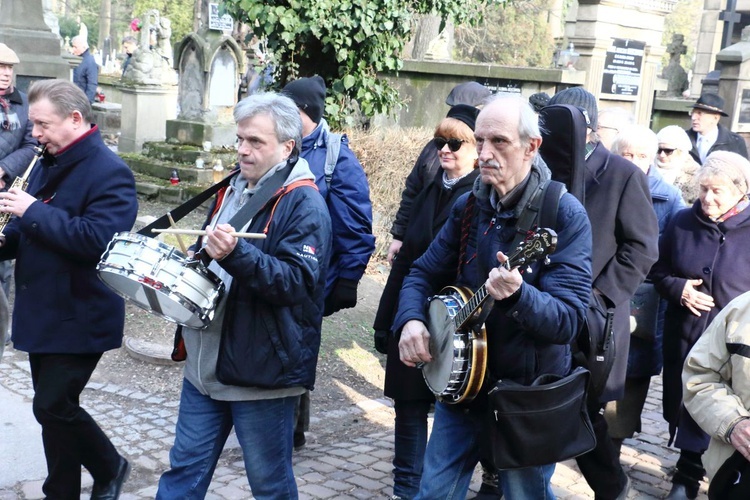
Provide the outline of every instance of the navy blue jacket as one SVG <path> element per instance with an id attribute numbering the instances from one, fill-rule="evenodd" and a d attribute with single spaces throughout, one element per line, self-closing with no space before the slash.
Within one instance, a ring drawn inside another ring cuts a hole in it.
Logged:
<path id="1" fill-rule="evenodd" d="M 80 64 L 74 69 L 73 76 L 73 81 L 86 95 L 91 103 L 94 103 L 98 81 L 98 73 L 99 69 L 93 56 L 88 49 L 81 54 L 82 60 Z"/>
<path id="2" fill-rule="evenodd" d="M 372 209 L 367 178 L 361 165 L 348 145 L 348 139 L 344 136 L 341 142 L 341 148 L 329 189 L 325 181 L 326 146 L 321 124 L 313 132 L 302 140 L 301 157 L 307 160 L 321 194 L 325 200 L 330 214 L 333 236 L 333 245 L 325 291 L 326 296 L 330 293 L 336 280 L 340 278 L 358 282 L 364 273 L 369 259 L 375 248 L 375 238 L 372 233 Z"/>
<path id="3" fill-rule="evenodd" d="M 627 377 L 648 377 L 660 374 L 662 367 L 662 336 L 666 301 L 662 300 L 659 307 L 657 328 L 653 342 L 630 335 L 630 349 L 628 357 Z M 648 181 L 653 205 L 657 218 L 659 230 L 660 237 L 675 214 L 684 208 L 681 192 L 674 186 L 666 182 L 662 177 L 657 168 L 652 166 L 648 173 Z"/>
<path id="4" fill-rule="evenodd" d="M 0 165 L 5 173 L 3 180 L 8 184 L 12 182 L 15 177 L 24 173 L 34 155 L 34 148 L 38 143 L 32 136 L 32 123 L 27 116 L 29 107 L 27 95 L 16 88 L 10 95 L 6 97 L 10 104 L 10 110 L 8 114 L 10 125 L 8 129 L 0 128 Z"/>
<path id="5" fill-rule="evenodd" d="M 16 290 L 13 317 L 13 340 L 15 348 L 32 353 L 100 353 L 121 346 L 124 323 L 124 301 L 99 280 L 95 268 L 107 245 L 116 233 L 130 230 L 135 222 L 138 207 L 133 175 L 128 166 L 104 144 L 95 126 L 90 133 L 55 157 L 45 155 L 33 169 L 29 181 L 28 192 L 40 200 L 31 204 L 22 218 L 14 218 L 6 229 L 7 242 L 0 250 L 0 259 L 16 258 L 15 271 Z"/>
<path id="6" fill-rule="evenodd" d="M 557 222 L 558 245 L 548 264 L 533 262 L 523 275 L 524 281 L 519 298 L 510 305 L 496 302 L 485 323 L 487 330 L 489 378 L 513 380 L 528 385 L 539 375 L 549 373 L 563 375 L 568 373 L 571 365 L 570 344 L 583 324 L 591 288 L 591 230 L 586 211 L 573 196 L 567 193 L 560 200 Z M 456 279 L 459 258 L 461 227 L 468 195 L 464 195 L 456 202 L 446 223 L 424 254 L 415 261 L 402 289 L 393 331 L 400 331 L 407 321 L 415 319 L 426 323 L 426 299 L 448 285 L 457 284 L 476 290 L 485 282 L 491 269 L 498 265 L 496 251 L 510 255 L 518 216 L 538 184 L 550 176 L 547 167 L 538 159 L 521 199 L 515 207 L 496 213 L 489 200 L 489 187 L 477 179 L 473 190 L 477 197 L 472 226 L 466 250 L 466 258 Z M 481 392 L 487 392 L 487 383 Z"/>
<path id="7" fill-rule="evenodd" d="M 226 385 L 278 388 L 303 386 L 309 389 L 313 388 L 320 341 L 324 302 L 323 293 L 328 262 L 331 250 L 331 224 L 324 201 L 313 186 L 303 186 L 292 190 L 278 199 L 278 203 L 268 202 L 254 218 L 246 231 L 261 232 L 267 227 L 267 239 L 239 240 L 234 250 L 218 263 L 233 277 L 228 297 L 217 364 L 217 380 Z"/>
<path id="8" fill-rule="evenodd" d="M 683 394 L 681 376 L 683 364 L 690 350 L 720 310 L 732 300 L 750 289 L 750 254 L 747 250 L 750 245 L 750 208 L 718 224 L 710 220 L 702 211 L 699 200 L 691 207 L 683 210 L 674 216 L 660 240 L 660 253 L 658 261 L 650 273 L 659 292 L 668 302 L 665 320 L 663 344 L 664 365 L 663 378 L 663 415 L 672 426 L 677 424 Z M 703 279 L 699 290 L 714 297 L 715 307 L 709 312 L 696 316 L 680 303 L 681 294 L 687 279 Z"/>

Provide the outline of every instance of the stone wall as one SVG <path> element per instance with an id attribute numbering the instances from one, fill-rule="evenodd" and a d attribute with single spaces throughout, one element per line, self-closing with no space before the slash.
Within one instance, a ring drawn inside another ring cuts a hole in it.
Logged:
<path id="1" fill-rule="evenodd" d="M 527 97 L 538 92 L 545 92 L 552 96 L 557 90 L 583 84 L 585 73 L 570 70 L 530 68 L 451 62 L 419 61 L 406 60 L 398 76 L 385 76 L 398 90 L 406 104 L 391 117 L 379 116 L 373 121 L 378 126 L 433 127 L 445 116 L 448 109 L 445 100 L 451 89 L 457 84 L 469 81 L 476 81 L 495 91 L 502 90 L 519 93 Z"/>

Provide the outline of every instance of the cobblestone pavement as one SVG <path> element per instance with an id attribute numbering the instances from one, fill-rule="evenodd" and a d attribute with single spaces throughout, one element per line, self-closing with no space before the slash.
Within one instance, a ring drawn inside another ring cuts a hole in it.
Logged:
<path id="1" fill-rule="evenodd" d="M 316 415 L 311 422 L 312 438 L 307 446 L 294 455 L 294 467 L 301 499 L 361 499 L 386 498 L 391 494 L 392 424 L 392 408 L 387 400 L 368 400 L 349 408 Z M 173 441 L 178 403 L 123 387 L 90 383 L 83 395 L 84 405 L 109 435 L 118 449 L 131 461 L 133 472 L 124 487 L 123 500 L 153 498 L 160 473 L 168 467 L 168 453 Z M 631 499 L 661 499 L 669 490 L 669 475 L 677 457 L 675 450 L 666 447 L 667 429 L 660 415 L 661 379 L 654 379 L 643 417 L 644 431 L 624 445 L 621 459 L 633 484 Z M 22 410 L 30 414 L 32 391 L 26 355 L 9 348 L 0 364 L 0 390 L 9 393 L 19 408 L 0 407 L 0 422 L 3 433 L 7 433 L 6 417 Z M 252 498 L 245 476 L 240 450 L 231 437 L 214 475 L 207 499 L 245 499 Z M 37 463 L 35 472 L 22 474 L 29 477 L 8 477 L 9 469 L 0 470 L 0 500 L 31 499 L 43 498 L 41 487 L 46 470 L 43 463 Z M 572 460 L 558 465 L 553 480 L 555 493 L 559 499 L 586 499 L 594 497 Z M 337 418 L 364 419 L 390 423 L 375 428 L 381 430 L 345 440 L 338 436 L 318 433 L 326 421 Z M 32 432 L 28 445 L 11 451 L 2 447 L 3 438 L 0 434 L 0 454 L 18 457 L 33 451 L 41 458 L 41 436 Z M 88 498 L 92 480 L 84 471 L 84 498 Z M 475 473 L 471 490 L 478 489 L 479 475 Z M 705 499 L 705 483 L 698 499 Z"/>

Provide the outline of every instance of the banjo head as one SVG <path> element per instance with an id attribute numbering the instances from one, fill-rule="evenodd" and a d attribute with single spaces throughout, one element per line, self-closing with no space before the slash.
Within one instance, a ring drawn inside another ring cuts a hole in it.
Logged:
<path id="1" fill-rule="evenodd" d="M 430 353 L 433 359 L 422 368 L 423 376 L 428 387 L 439 398 L 445 398 L 447 402 L 458 397 L 466 382 L 466 373 L 470 368 L 469 364 L 471 352 L 471 348 L 467 333 L 456 331 L 454 317 L 464 304 L 463 298 L 455 292 L 447 295 L 439 295 L 432 298 L 428 310 L 428 330 L 430 334 Z"/>

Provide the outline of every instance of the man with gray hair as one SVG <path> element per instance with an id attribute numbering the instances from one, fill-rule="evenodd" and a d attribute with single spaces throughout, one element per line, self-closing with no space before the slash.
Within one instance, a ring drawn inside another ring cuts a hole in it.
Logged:
<path id="1" fill-rule="evenodd" d="M 475 466 L 482 457 L 488 393 L 496 380 L 510 380 L 528 386 L 541 374 L 567 375 L 571 367 L 570 344 L 583 324 L 591 286 L 591 229 L 584 207 L 568 192 L 560 197 L 555 227 L 558 237 L 556 250 L 550 257 L 552 263 L 532 262 L 522 273 L 517 269 L 508 270 L 502 265 L 515 248 L 518 221 L 540 186 L 550 179 L 551 173 L 538 154 L 542 139 L 537 116 L 527 101 L 520 96 L 503 94 L 488 103 L 478 115 L 475 129 L 480 175 L 471 192 L 458 199 L 445 225 L 424 254 L 413 264 L 401 290 L 393 331 L 401 331 L 399 346 L 400 360 L 408 366 L 437 361 L 430 350 L 430 335 L 436 333 L 427 331 L 426 300 L 447 285 L 455 284 L 476 290 L 483 285 L 494 301 L 484 323 L 487 333 L 487 377 L 476 398 L 469 403 L 452 405 L 437 401 L 432 433 L 428 441 L 418 499 L 465 498 Z M 499 471 L 499 483 L 505 499 L 555 498 L 550 483 L 556 464 Z"/>
<path id="2" fill-rule="evenodd" d="M 85 37 L 78 35 L 71 40 L 73 54 L 82 58 L 81 63 L 74 69 L 73 76 L 73 81 L 86 95 L 90 103 L 94 103 L 98 82 L 98 73 L 99 69 L 93 56 L 90 52 L 88 42 Z"/>
<path id="3" fill-rule="evenodd" d="M 161 476 L 156 499 L 204 498 L 220 454 L 233 426 L 242 448 L 248 481 L 255 499 L 298 498 L 292 463 L 295 402 L 304 391 L 313 389 L 321 332 L 327 267 L 331 251 L 331 222 L 326 205 L 315 184 L 315 177 L 304 159 L 299 158 L 302 124 L 296 104 L 287 97 L 272 93 L 254 94 L 238 103 L 234 111 L 238 142 L 238 166 L 227 189 L 219 192 L 205 225 L 206 235 L 192 248 L 211 260 L 209 268 L 221 278 L 227 290 L 217 305 L 212 323 L 204 330 L 182 329 L 187 356 L 174 446 L 170 453 L 170 469 Z M 267 234 L 265 239 L 238 239 L 234 230 Z"/>

